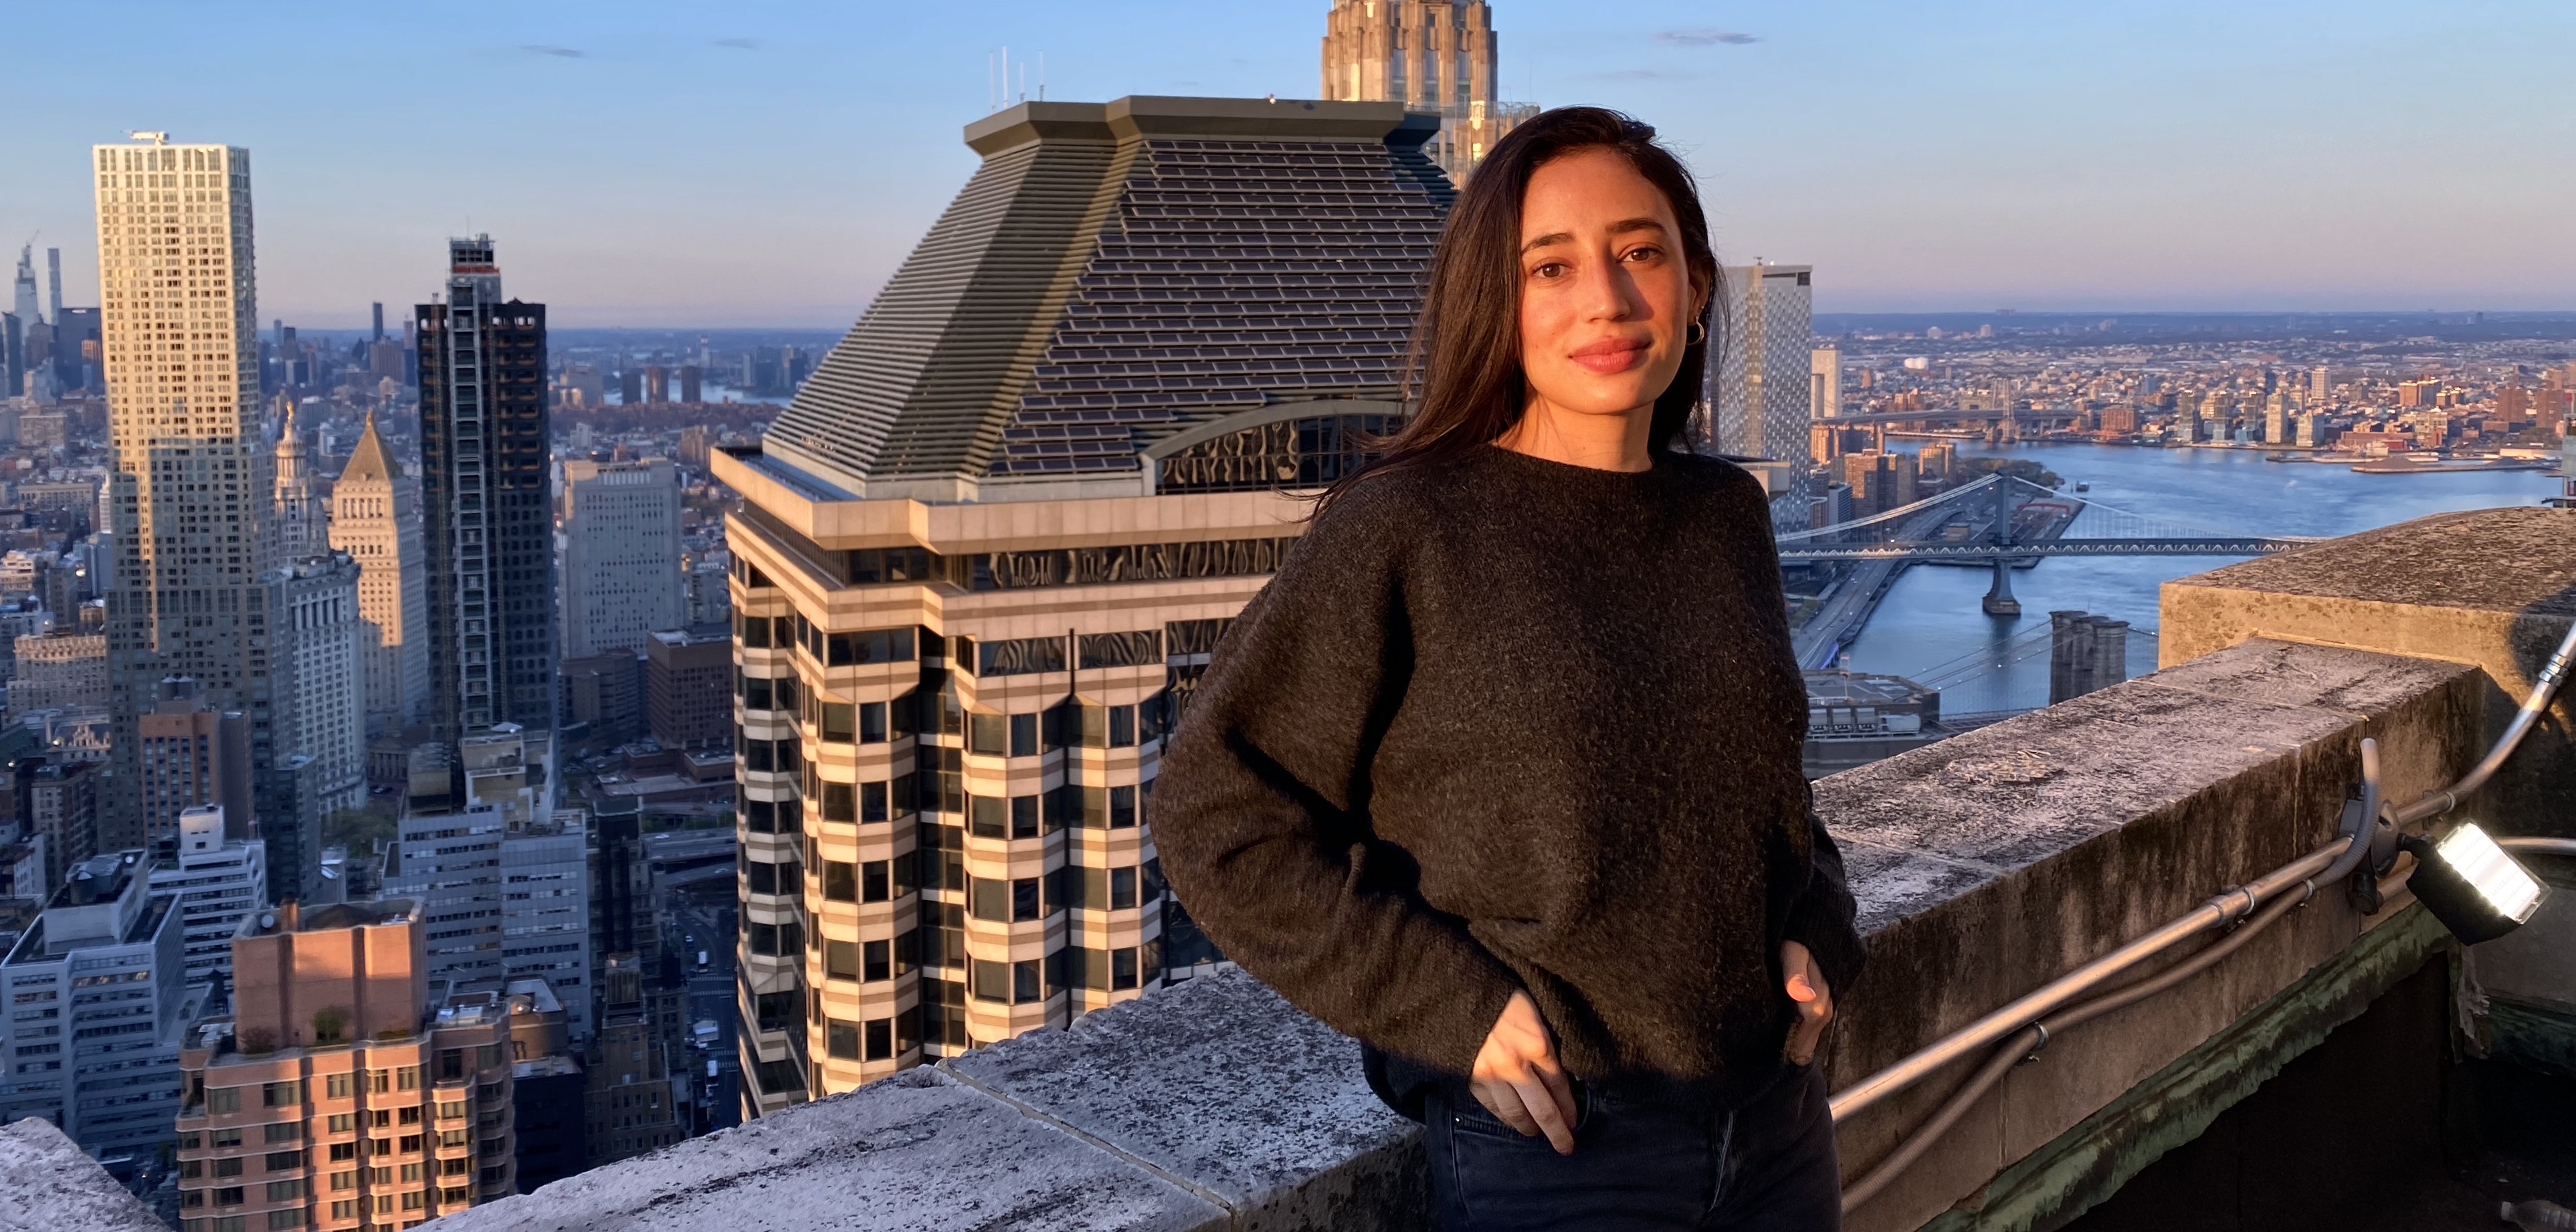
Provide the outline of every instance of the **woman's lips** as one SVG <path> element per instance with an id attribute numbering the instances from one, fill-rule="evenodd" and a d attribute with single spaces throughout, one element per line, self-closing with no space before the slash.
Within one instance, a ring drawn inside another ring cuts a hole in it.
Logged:
<path id="1" fill-rule="evenodd" d="M 1624 371 L 1642 361 L 1651 346 L 1646 340 L 1624 339 L 1605 339 L 1576 349 L 1568 355 L 1573 362 L 1597 374 L 1608 375 Z"/>

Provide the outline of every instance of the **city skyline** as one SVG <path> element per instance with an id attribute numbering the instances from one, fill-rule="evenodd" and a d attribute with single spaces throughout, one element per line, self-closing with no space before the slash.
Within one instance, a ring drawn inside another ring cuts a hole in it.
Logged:
<path id="1" fill-rule="evenodd" d="M 2424 5 L 2276 6 L 2255 14 L 2187 4 L 2098 16 L 2020 5 L 1937 15 L 1890 8 L 1642 5 L 1611 27 L 1561 0 L 1497 5 L 1503 100 L 1620 105 L 1661 126 L 1694 162 L 1710 196 L 1721 256 L 1815 264 L 1819 312 L 2019 308 L 2111 310 L 2571 309 L 2576 252 L 2527 244 L 2576 173 L 2526 154 L 2552 142 L 2546 50 L 2570 32 L 2569 18 L 2535 5 L 2490 5 L 2466 16 Z M 140 127 L 262 151 L 262 316 L 346 329 L 435 275 L 435 242 L 477 230 L 510 235 L 523 281 L 544 288 L 563 325 L 841 327 L 853 320 L 971 165 L 943 136 L 983 113 L 992 93 L 986 61 L 1009 43 L 1014 70 L 1054 98 L 1099 101 L 1130 94 L 1315 97 L 1321 2 L 1249 9 L 1221 26 L 1172 22 L 1142 5 L 1057 11 L 1005 3 L 982 26 L 993 45 L 964 45 L 925 15 L 786 10 L 724 19 L 565 7 L 432 27 L 410 13 L 249 15 L 237 29 L 139 22 L 112 62 L 78 51 L 29 63 L 25 119 L 0 138 L 0 155 L 26 171 L 0 186 L 0 238 L 64 249 L 64 301 L 94 303 L 97 270 L 76 151 Z M 364 136 L 409 123 L 409 83 L 465 83 L 467 121 L 399 143 Z M 478 164 L 461 182 L 434 156 L 472 133 Z M 36 14 L 30 38 L 77 49 L 45 30 L 69 12 Z M 847 132 L 857 157 L 822 156 Z"/>

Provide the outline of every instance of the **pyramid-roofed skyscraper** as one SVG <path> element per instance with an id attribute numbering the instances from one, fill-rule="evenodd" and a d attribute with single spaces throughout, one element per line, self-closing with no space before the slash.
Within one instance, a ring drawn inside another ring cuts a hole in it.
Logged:
<path id="1" fill-rule="evenodd" d="M 1439 120 L 1393 103 L 1136 97 L 1104 104 L 1022 103 L 965 129 L 983 164 L 758 446 L 715 452 L 710 467 L 746 501 L 728 523 L 736 633 L 744 1107 L 753 1116 L 1146 993 L 1212 954 L 1163 891 L 1149 820 L 1159 750 L 1224 627 L 1273 572 L 1311 507 L 1302 497 L 1363 461 L 1366 435 L 1395 426 L 1401 365 L 1452 188 L 1421 151 Z"/>

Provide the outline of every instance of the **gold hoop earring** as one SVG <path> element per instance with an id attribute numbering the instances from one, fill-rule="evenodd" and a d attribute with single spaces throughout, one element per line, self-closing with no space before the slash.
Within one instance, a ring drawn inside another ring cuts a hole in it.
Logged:
<path id="1" fill-rule="evenodd" d="M 1707 333 L 1705 322 L 1696 319 L 1691 322 L 1694 332 L 1687 339 L 1687 345 L 1697 345 L 1706 341 Z"/>

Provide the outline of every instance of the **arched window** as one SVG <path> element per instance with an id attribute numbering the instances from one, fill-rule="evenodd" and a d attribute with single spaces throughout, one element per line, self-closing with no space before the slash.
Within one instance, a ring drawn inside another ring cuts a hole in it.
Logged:
<path id="1" fill-rule="evenodd" d="M 1360 469 L 1376 455 L 1375 443 L 1397 431 L 1401 418 L 1379 412 L 1318 416 L 1260 424 L 1191 445 L 1159 460 L 1156 489 L 1160 494 L 1309 489 L 1325 487 Z"/>

